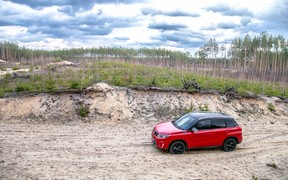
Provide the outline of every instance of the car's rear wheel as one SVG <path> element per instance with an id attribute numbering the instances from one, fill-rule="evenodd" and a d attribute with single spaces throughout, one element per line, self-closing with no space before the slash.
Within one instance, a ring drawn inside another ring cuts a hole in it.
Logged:
<path id="1" fill-rule="evenodd" d="M 237 143 L 235 139 L 233 138 L 229 138 L 226 140 L 225 141 L 222 148 L 223 148 L 223 150 L 227 152 L 235 150 L 235 149 L 237 145 Z"/>
<path id="2" fill-rule="evenodd" d="M 181 154 L 185 152 L 185 144 L 181 141 L 176 141 L 172 143 L 169 149 L 169 152 L 172 154 Z"/>

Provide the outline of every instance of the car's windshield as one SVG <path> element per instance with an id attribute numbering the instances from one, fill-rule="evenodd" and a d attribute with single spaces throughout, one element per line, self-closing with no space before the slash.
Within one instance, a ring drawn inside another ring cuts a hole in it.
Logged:
<path id="1" fill-rule="evenodd" d="M 188 130 L 192 125 L 194 120 L 195 121 L 194 117 L 193 119 L 189 114 L 187 114 L 183 116 L 174 121 L 173 120 L 173 125 L 178 128 L 184 130 Z"/>

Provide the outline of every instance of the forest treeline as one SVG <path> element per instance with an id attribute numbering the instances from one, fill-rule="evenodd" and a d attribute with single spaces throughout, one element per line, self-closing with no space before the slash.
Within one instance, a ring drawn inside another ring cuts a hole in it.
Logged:
<path id="1" fill-rule="evenodd" d="M 281 35 L 275 36 L 262 31 L 259 35 L 252 37 L 248 34 L 244 37 L 237 37 L 231 41 L 230 45 L 219 44 L 216 40 L 212 38 L 197 51 L 192 55 L 188 52 L 176 51 L 160 48 L 141 48 L 137 49 L 118 47 L 105 47 L 83 48 L 78 48 L 54 50 L 46 50 L 28 49 L 24 47 L 20 47 L 16 42 L 0 41 L 0 58 L 7 61 L 18 62 L 25 64 L 40 64 L 44 62 L 50 61 L 56 58 L 63 60 L 81 60 L 86 59 L 95 60 L 99 59 L 103 60 L 107 59 L 111 59 L 123 61 L 136 61 L 147 65 L 168 67 L 180 70 L 184 70 L 202 74 L 220 77 L 229 77 L 243 79 L 262 81 L 288 83 L 288 41 Z"/>
<path id="2" fill-rule="evenodd" d="M 137 49 L 118 47 L 104 47 L 82 48 L 63 49 L 57 50 L 46 50 L 28 49 L 24 47 L 20 47 L 17 43 L 13 42 L 6 41 L 2 41 L 0 44 L 0 58 L 7 61 L 21 62 L 30 61 L 32 60 L 32 58 L 36 61 L 41 58 L 55 58 L 68 59 L 73 58 L 71 59 L 84 58 L 109 58 L 132 59 L 163 59 L 182 60 L 187 59 L 191 56 L 189 52 L 174 51 L 162 48 L 143 48 Z"/>

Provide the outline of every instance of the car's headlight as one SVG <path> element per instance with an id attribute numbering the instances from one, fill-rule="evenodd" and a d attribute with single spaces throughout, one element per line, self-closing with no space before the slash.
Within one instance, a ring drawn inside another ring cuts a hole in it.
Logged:
<path id="1" fill-rule="evenodd" d="M 169 137 L 169 134 L 158 134 L 157 137 L 160 138 L 165 139 Z"/>

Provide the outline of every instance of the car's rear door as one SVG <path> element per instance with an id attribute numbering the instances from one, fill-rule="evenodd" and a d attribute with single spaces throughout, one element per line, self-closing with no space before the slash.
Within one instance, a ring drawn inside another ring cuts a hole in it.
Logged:
<path id="1" fill-rule="evenodd" d="M 224 119 L 211 119 L 211 123 L 209 137 L 211 141 L 208 143 L 210 143 L 209 146 L 222 146 L 223 143 L 227 136 L 228 131 L 226 123 Z"/>

